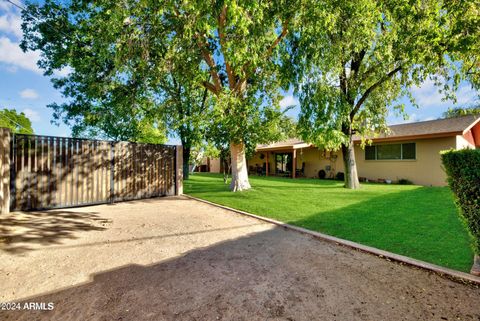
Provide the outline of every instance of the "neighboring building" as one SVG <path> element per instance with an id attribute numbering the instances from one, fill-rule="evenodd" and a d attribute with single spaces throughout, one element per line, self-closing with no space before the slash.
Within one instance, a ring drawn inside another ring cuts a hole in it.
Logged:
<path id="1" fill-rule="evenodd" d="M 220 163 L 220 159 L 218 158 L 203 157 L 201 161 L 194 169 L 195 172 L 206 172 L 219 173 L 221 172 Z"/>
<path id="2" fill-rule="evenodd" d="M 355 153 L 358 173 L 361 180 L 379 181 L 390 180 L 394 182 L 400 179 L 407 179 L 418 185 L 437 186 L 446 185 L 446 176 L 442 168 L 440 152 L 449 149 L 480 148 L 480 120 L 478 116 L 469 115 L 461 117 L 395 125 L 389 126 L 390 134 L 384 134 L 372 139 L 372 144 L 362 149 L 358 138 L 354 140 L 355 144 Z M 328 151 L 321 149 L 297 139 L 291 139 L 286 141 L 265 145 L 258 145 L 254 156 L 248 160 L 249 173 L 253 174 L 316 178 L 321 170 L 325 171 L 326 177 L 331 178 L 335 177 L 336 173 L 344 171 L 343 162 L 341 151 Z"/>

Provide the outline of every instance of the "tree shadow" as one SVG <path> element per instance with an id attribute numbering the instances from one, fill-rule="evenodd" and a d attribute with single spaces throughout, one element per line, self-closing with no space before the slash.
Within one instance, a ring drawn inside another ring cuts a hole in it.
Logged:
<path id="1" fill-rule="evenodd" d="M 50 210 L 48 211 L 20 212 L 14 212 L 0 217 L 0 250 L 12 254 L 23 254 L 34 249 L 34 247 L 40 245 L 45 246 L 57 244 L 61 244 L 62 240 L 76 238 L 75 233 L 82 231 L 99 231 L 107 229 L 111 224 L 111 220 L 100 217 L 97 212 L 86 212 L 62 210 Z"/>
<path id="2" fill-rule="evenodd" d="M 353 204 L 335 208 L 325 207 L 316 213 L 297 219 L 293 218 L 287 221 L 288 223 L 356 242 L 462 271 L 469 272 L 473 258 L 469 236 L 457 214 L 448 190 L 442 190 L 443 197 L 438 197 L 439 189 L 419 186 L 414 189 L 408 190 L 401 190 L 373 197 L 366 198 L 354 193 L 349 197 Z M 343 193 L 331 192 L 328 197 L 344 197 Z"/>
<path id="3" fill-rule="evenodd" d="M 115 269 L 94 274 L 89 282 L 20 300 L 22 307 L 25 302 L 54 303 L 54 309 L 50 311 L 3 311 L 2 320 L 225 320 L 413 320 L 464 319 L 480 317 L 476 303 L 480 298 L 480 289 L 448 280 L 436 275 L 397 264 L 363 253 L 313 239 L 307 236 L 279 228 L 269 230 L 214 244 L 208 247 L 193 250 L 182 256 L 148 265 L 131 264 Z"/>

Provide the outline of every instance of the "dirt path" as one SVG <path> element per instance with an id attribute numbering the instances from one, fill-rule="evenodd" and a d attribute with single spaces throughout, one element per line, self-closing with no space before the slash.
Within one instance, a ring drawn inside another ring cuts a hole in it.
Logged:
<path id="1" fill-rule="evenodd" d="M 435 275 L 322 241 L 266 223 L 192 200 L 180 198 L 164 198 L 153 200 L 26 214 L 14 214 L 0 219 L 0 301 L 54 303 L 52 311 L 0 311 L 0 320 L 341 320 L 480 320 L 480 288 L 459 284 Z"/>

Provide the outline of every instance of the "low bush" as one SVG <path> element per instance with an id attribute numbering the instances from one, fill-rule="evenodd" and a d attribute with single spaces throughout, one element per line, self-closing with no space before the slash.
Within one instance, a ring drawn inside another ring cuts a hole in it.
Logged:
<path id="1" fill-rule="evenodd" d="M 337 172 L 335 178 L 337 179 L 335 180 L 344 181 L 344 173 L 342 172 Z"/>
<path id="2" fill-rule="evenodd" d="M 452 150 L 443 152 L 441 156 L 442 160 L 447 176 L 448 183 L 454 194 L 456 204 L 459 209 L 459 213 L 473 239 L 473 249 L 476 254 L 480 256 L 480 149 L 466 149 L 462 150 Z"/>
<path id="3" fill-rule="evenodd" d="M 403 178 L 402 178 L 400 179 L 399 179 L 397 183 L 400 185 L 412 185 L 413 183 L 413 182 L 407 179 Z"/>
<path id="4" fill-rule="evenodd" d="M 322 171 L 321 169 L 318 173 L 318 177 L 321 179 L 325 179 L 326 175 L 326 171 L 322 169 Z"/>

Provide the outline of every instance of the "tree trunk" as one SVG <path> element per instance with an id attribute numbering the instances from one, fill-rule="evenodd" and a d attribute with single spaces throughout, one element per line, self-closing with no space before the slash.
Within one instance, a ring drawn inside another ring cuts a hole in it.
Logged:
<path id="1" fill-rule="evenodd" d="M 354 146 L 351 134 L 349 136 L 349 144 L 342 144 L 342 151 L 345 171 L 344 175 L 345 183 L 345 188 L 354 189 L 358 189 L 360 186 L 358 176 L 356 163 L 355 158 Z"/>
<path id="2" fill-rule="evenodd" d="M 189 165 L 190 160 L 191 148 L 190 146 L 183 145 L 183 178 L 184 180 L 188 180 L 189 178 L 189 169 L 190 163 Z"/>
<path id="3" fill-rule="evenodd" d="M 474 262 L 472 267 L 470 273 L 477 276 L 480 276 L 480 255 L 475 255 L 474 258 Z"/>
<path id="4" fill-rule="evenodd" d="M 248 173 L 245 152 L 245 147 L 244 143 L 230 143 L 230 144 L 232 179 L 230 186 L 230 189 L 235 192 L 236 191 L 241 191 L 246 190 L 251 188 L 248 177 Z"/>

